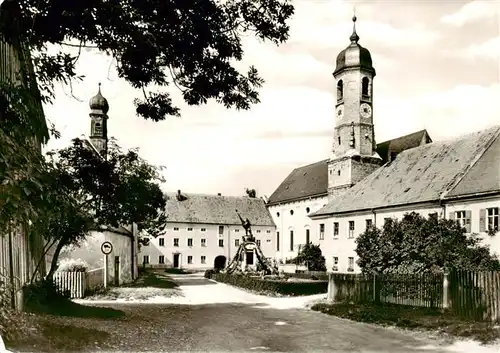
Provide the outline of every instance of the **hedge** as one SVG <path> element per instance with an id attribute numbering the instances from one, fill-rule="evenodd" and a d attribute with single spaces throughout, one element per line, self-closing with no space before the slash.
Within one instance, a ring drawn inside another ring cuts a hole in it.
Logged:
<path id="1" fill-rule="evenodd" d="M 247 276 L 238 274 L 209 273 L 208 276 L 215 281 L 254 291 L 261 293 L 286 295 L 293 296 L 300 296 L 327 293 L 328 287 L 328 281 L 322 281 L 316 280 L 309 282 L 291 282 L 276 280 L 264 280 L 260 278 Z"/>

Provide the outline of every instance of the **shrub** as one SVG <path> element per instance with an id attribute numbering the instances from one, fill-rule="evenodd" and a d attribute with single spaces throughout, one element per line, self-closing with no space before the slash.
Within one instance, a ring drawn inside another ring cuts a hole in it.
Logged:
<path id="1" fill-rule="evenodd" d="M 212 269 L 208 269 L 210 270 L 206 270 L 204 274 L 204 277 L 208 279 L 211 279 L 212 277 L 215 273 L 216 272 Z"/>
<path id="2" fill-rule="evenodd" d="M 37 282 L 27 285 L 23 288 L 24 294 L 24 301 L 25 307 L 27 311 L 37 311 L 41 309 L 49 307 L 53 304 L 65 299 L 70 298 L 70 291 L 65 291 L 63 292 L 58 289 L 54 282 L 46 280 L 42 280 Z"/>
<path id="3" fill-rule="evenodd" d="M 63 259 L 59 262 L 59 266 L 57 270 L 59 272 L 71 271 L 84 272 L 90 267 L 88 263 L 87 264 L 84 260 L 78 259 L 74 259 L 68 258 L 70 259 Z"/>
<path id="4" fill-rule="evenodd" d="M 289 282 L 278 280 L 268 280 L 250 276 L 226 274 L 218 273 L 220 274 L 212 274 L 211 278 L 219 282 L 262 293 L 283 295 L 298 296 L 326 293 L 328 288 L 328 281 L 295 282 Z"/>

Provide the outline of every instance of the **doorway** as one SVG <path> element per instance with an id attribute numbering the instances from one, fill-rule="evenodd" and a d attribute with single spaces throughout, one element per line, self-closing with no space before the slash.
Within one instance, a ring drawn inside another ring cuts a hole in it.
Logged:
<path id="1" fill-rule="evenodd" d="M 246 264 L 249 265 L 253 265 L 254 263 L 254 252 L 252 251 L 247 251 L 246 254 Z"/>
<path id="2" fill-rule="evenodd" d="M 226 257 L 222 255 L 220 255 L 216 257 L 214 261 L 214 269 L 219 270 L 221 270 L 225 268 L 226 264 Z"/>
<path id="3" fill-rule="evenodd" d="M 173 267 L 175 268 L 179 268 L 179 263 L 180 253 L 179 255 L 178 253 L 173 255 Z"/>
<path id="4" fill-rule="evenodd" d="M 120 260 L 119 256 L 115 256 L 114 267 L 114 284 L 115 286 L 119 286 L 120 284 Z"/>

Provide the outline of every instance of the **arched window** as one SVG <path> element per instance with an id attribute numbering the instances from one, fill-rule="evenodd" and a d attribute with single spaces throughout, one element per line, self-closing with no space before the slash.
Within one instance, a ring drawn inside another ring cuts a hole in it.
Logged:
<path id="1" fill-rule="evenodd" d="M 337 84 L 337 101 L 339 101 L 343 100 L 343 81 L 341 80 L 339 80 Z"/>
<path id="2" fill-rule="evenodd" d="M 362 82 L 362 96 L 365 97 L 369 97 L 369 79 L 367 77 L 363 77 Z"/>

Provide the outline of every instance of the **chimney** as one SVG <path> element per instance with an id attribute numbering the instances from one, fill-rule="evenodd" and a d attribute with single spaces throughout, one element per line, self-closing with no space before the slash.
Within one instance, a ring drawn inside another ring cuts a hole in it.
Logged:
<path id="1" fill-rule="evenodd" d="M 187 199 L 187 197 L 181 194 L 181 190 L 178 190 L 176 197 L 178 201 L 183 201 Z"/>
<path id="2" fill-rule="evenodd" d="M 219 196 L 221 196 L 221 193 L 216 194 Z"/>

